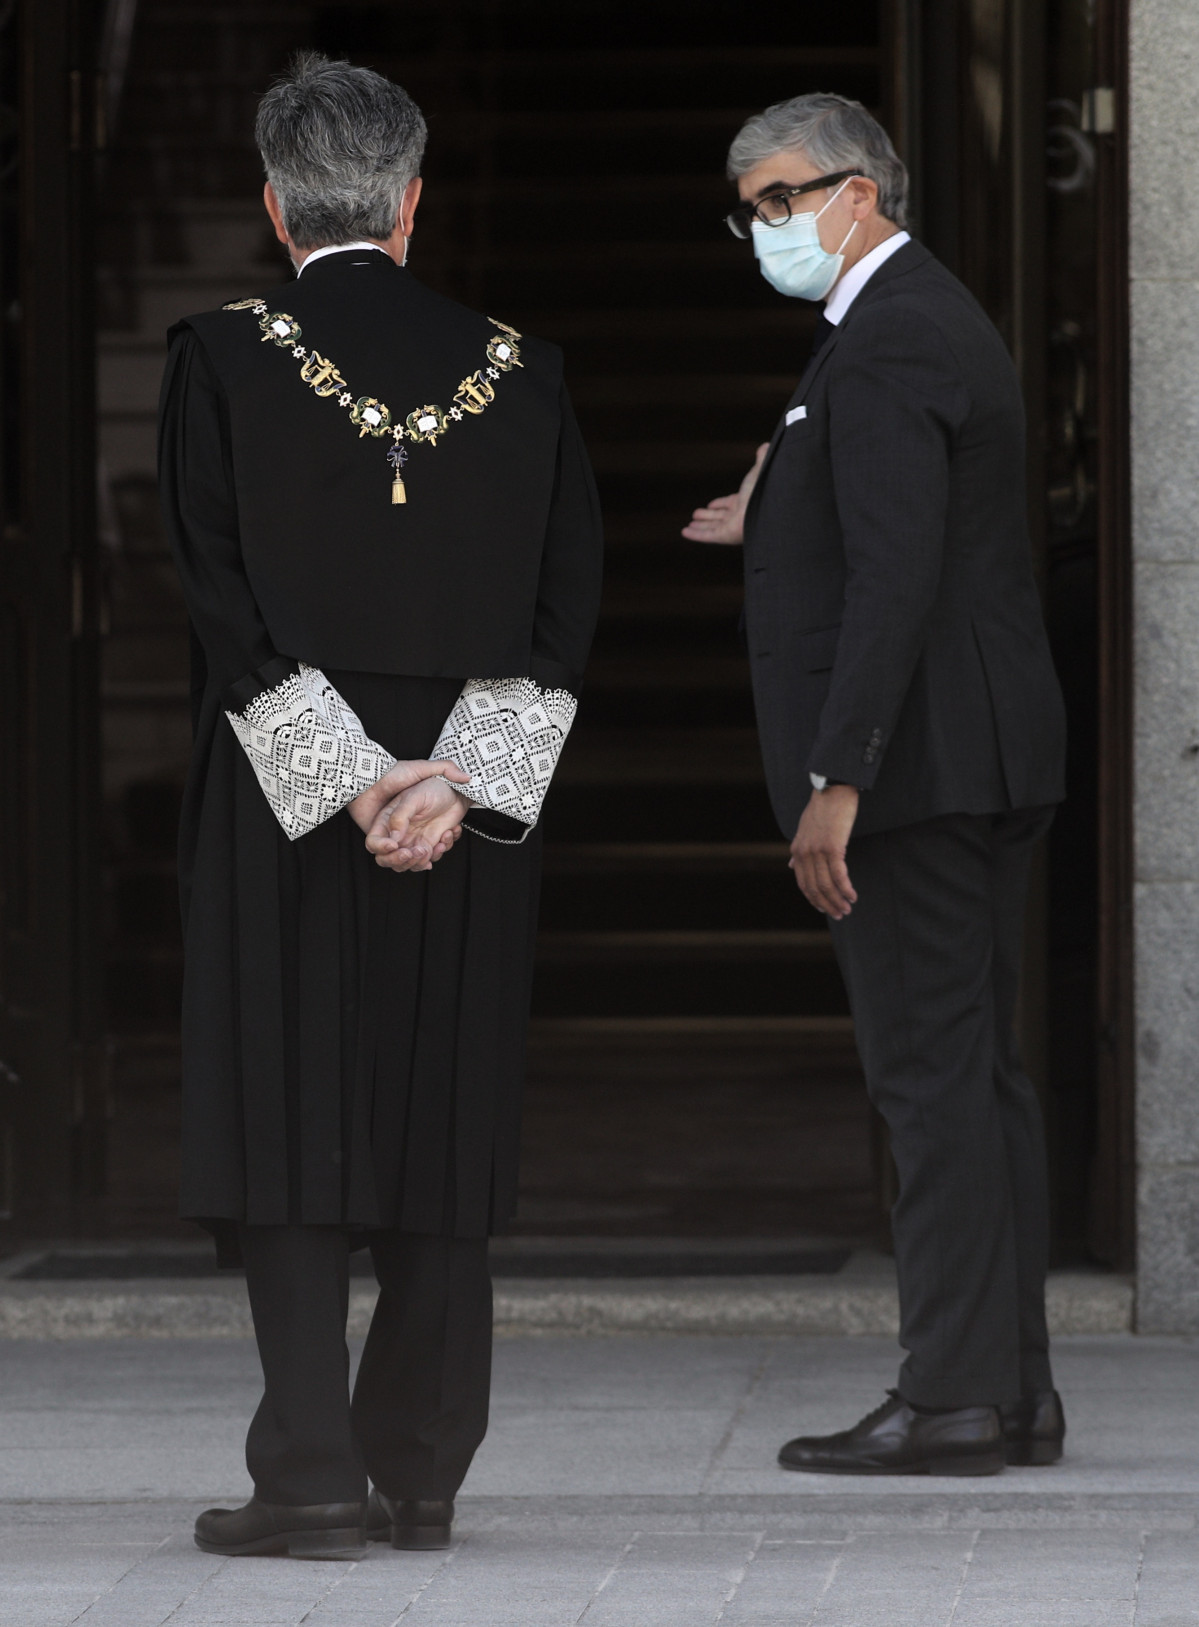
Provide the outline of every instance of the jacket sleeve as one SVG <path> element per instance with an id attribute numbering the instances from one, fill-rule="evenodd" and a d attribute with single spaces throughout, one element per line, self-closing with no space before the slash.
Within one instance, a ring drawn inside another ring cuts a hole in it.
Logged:
<path id="1" fill-rule="evenodd" d="M 830 450 L 834 490 L 847 566 L 844 612 L 830 684 L 807 767 L 812 772 L 867 790 L 874 784 L 924 644 L 941 577 L 951 447 L 969 412 L 969 397 L 952 354 L 936 325 L 920 314 L 898 313 L 886 303 L 864 309 L 840 343 L 828 384 Z"/>
<path id="2" fill-rule="evenodd" d="M 220 685 L 226 715 L 279 822 L 291 840 L 305 834 L 375 783 L 395 762 L 388 752 L 367 738 L 356 715 L 318 670 L 281 655 L 273 647 L 245 571 L 240 546 L 227 401 L 202 345 L 190 327 L 174 329 L 159 404 L 159 478 L 164 520 L 196 641 L 202 650 L 207 679 Z"/>
<path id="3" fill-rule="evenodd" d="M 575 712 L 598 614 L 602 584 L 602 527 L 599 502 L 591 469 L 567 392 L 563 385 L 557 460 L 538 585 L 529 675 L 518 678 L 469 680 L 446 723 L 431 756 L 453 761 L 473 776 L 461 794 L 476 807 L 467 819 L 467 829 L 494 840 L 523 841 L 535 824 Z"/>

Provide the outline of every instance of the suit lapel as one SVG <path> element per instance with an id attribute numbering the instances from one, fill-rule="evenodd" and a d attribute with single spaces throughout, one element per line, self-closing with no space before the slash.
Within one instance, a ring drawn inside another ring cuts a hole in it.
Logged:
<path id="1" fill-rule="evenodd" d="M 921 244 L 914 240 L 905 244 L 880 266 L 869 279 L 817 354 L 810 359 L 785 410 L 802 402 L 836 346 L 846 325 L 851 321 L 856 311 L 885 289 L 892 280 L 913 270 L 932 259 L 930 252 Z M 787 426 L 784 410 L 777 425 L 747 509 L 746 520 L 753 511 L 764 485 L 765 477 Z"/>
<path id="2" fill-rule="evenodd" d="M 838 343 L 841 330 L 839 325 L 826 340 L 817 354 L 810 359 L 783 414 L 781 415 L 771 440 L 770 445 L 747 509 L 747 516 L 752 511 L 770 465 L 787 427 L 786 412 L 793 406 L 803 402 L 814 381 Z"/>

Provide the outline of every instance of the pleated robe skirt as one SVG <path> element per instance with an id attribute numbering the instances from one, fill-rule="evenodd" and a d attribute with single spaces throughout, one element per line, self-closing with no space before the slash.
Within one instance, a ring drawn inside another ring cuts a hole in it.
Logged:
<path id="1" fill-rule="evenodd" d="M 210 1227 L 228 1258 L 237 1223 L 338 1225 L 477 1237 L 502 1226 L 516 1205 L 521 1092 L 540 866 L 540 832 L 521 845 L 501 845 L 469 833 L 428 873 L 399 874 L 379 868 L 365 850 L 363 834 L 344 810 L 293 843 L 278 826 L 221 708 L 218 693 L 203 694 L 180 839 L 185 943 L 183 1021 L 182 1214 Z M 358 714 L 368 735 L 401 759 L 429 756 L 463 680 L 330 672 L 325 674 Z"/>

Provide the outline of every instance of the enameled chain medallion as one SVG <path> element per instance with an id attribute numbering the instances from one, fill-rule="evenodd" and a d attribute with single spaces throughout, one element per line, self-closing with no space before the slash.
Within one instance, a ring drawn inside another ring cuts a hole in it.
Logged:
<path id="1" fill-rule="evenodd" d="M 289 351 L 300 366 L 300 378 L 320 397 L 335 398 L 339 406 L 348 411 L 351 423 L 359 429 L 359 437 L 392 437 L 386 456 L 392 467 L 392 504 L 408 502 L 402 471 L 409 457 L 403 441 L 434 446 L 451 424 L 482 413 L 495 399 L 495 381 L 515 367 L 522 367 L 519 348 L 520 332 L 488 317 L 498 332 L 492 335 L 486 349 L 487 364 L 460 382 L 448 411 L 435 404 L 426 404 L 398 419 L 381 399 L 371 396 L 355 397 L 333 361 L 298 344 L 303 332 L 298 322 L 286 312 L 272 311 L 262 299 L 250 298 L 225 304 L 224 311 L 249 310 L 258 316 L 263 341 Z"/>

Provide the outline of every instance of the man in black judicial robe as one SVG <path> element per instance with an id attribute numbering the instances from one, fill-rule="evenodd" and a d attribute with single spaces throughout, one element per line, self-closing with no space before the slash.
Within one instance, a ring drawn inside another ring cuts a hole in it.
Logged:
<path id="1" fill-rule="evenodd" d="M 425 123 L 405 92 L 370 71 L 308 55 L 262 99 L 256 128 L 268 176 L 266 206 L 299 274 L 293 282 L 174 327 L 160 410 L 160 469 L 164 513 L 194 632 L 195 751 L 185 797 L 180 846 L 185 938 L 182 1213 L 212 1230 L 224 1263 L 244 1262 L 266 1388 L 245 1447 L 255 1495 L 244 1508 L 201 1514 L 195 1539 L 206 1551 L 331 1557 L 359 1552 L 367 1534 L 407 1548 L 447 1543 L 455 1495 L 487 1425 L 492 1329 L 486 1238 L 515 1208 L 521 1083 L 540 857 L 539 808 L 572 717 L 599 604 L 601 536 L 594 485 L 562 381 L 560 352 L 426 290 L 404 266 L 419 193 Z M 345 1340 L 350 1247 L 368 1245 L 381 1289 L 351 1401 Z"/>
<path id="2" fill-rule="evenodd" d="M 1064 714 L 1035 586 L 1025 512 L 1024 419 L 1017 376 L 998 333 L 968 291 L 903 229 L 907 177 L 883 129 L 857 104 L 826 94 L 781 103 L 749 121 L 731 147 L 729 170 L 742 199 L 728 223 L 752 243 L 768 281 L 791 296 L 826 301 L 813 354 L 774 434 L 739 493 L 698 511 L 684 534 L 701 541 L 744 542 L 746 629 L 759 731 L 770 794 L 802 892 L 829 920 L 871 1097 L 888 1124 L 900 1183 L 892 1221 L 906 1359 L 891 1397 L 852 1431 L 789 1441 L 779 1456 L 784 1468 L 830 1472 L 991 1474 L 1008 1462 L 1054 1462 L 1065 1428 L 1050 1371 L 1044 1297 L 1048 1241 L 1046 1170 L 1040 1109 L 1012 1033 L 1030 858 L 1063 794 Z"/>

